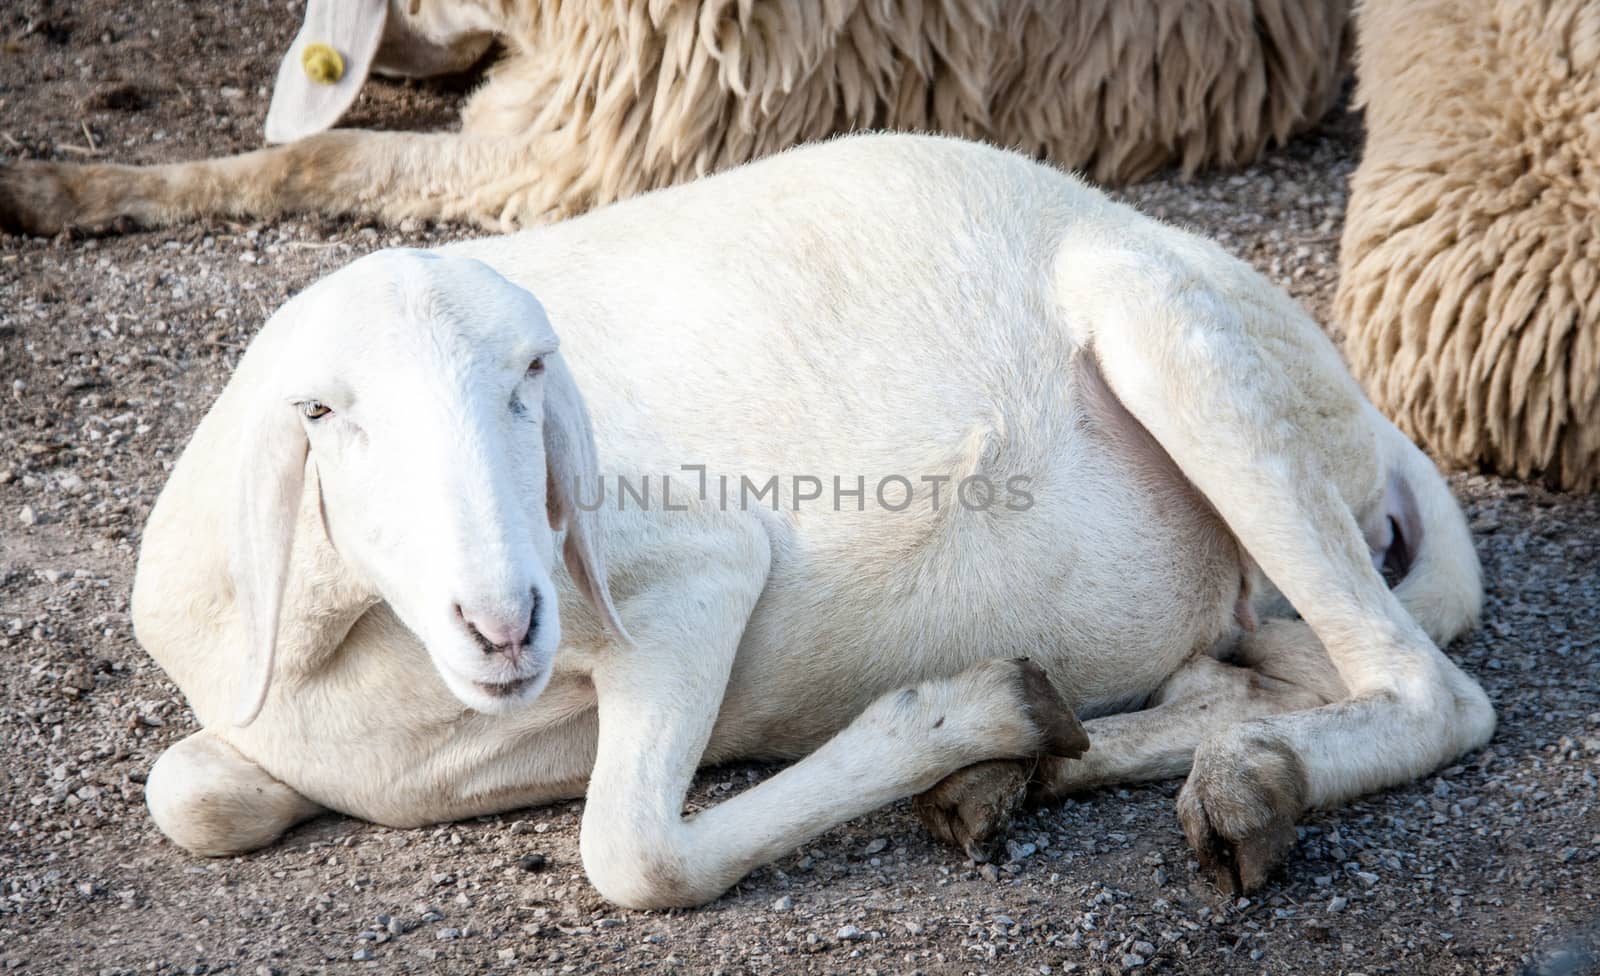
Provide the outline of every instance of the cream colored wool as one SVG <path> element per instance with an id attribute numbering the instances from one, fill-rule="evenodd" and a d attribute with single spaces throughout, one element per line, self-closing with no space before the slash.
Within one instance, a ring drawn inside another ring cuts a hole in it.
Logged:
<path id="1" fill-rule="evenodd" d="M 1349 0 L 588 0 L 426 0 L 420 14 L 454 12 L 477 24 L 491 24 L 507 50 L 465 108 L 461 134 L 327 130 L 244 156 L 144 167 L 28 161 L 0 169 L 0 228 L 50 236 L 67 227 L 106 227 L 124 219 L 151 226 L 212 215 L 259 217 L 294 211 L 469 221 L 499 231 L 558 219 L 839 133 L 871 129 L 938 132 L 983 139 L 1115 183 L 1136 180 L 1161 167 L 1240 166 L 1318 120 L 1338 94 L 1346 60 Z"/>
<path id="2" fill-rule="evenodd" d="M 1364 4 L 1359 15 L 1359 98 L 1366 108 L 1368 146 L 1354 180 L 1343 242 L 1337 314 L 1346 332 L 1346 355 L 1374 401 L 1446 464 L 1544 479 L 1567 490 L 1591 490 L 1600 476 L 1600 148 L 1600 6 L 1587 0 L 1383 0 Z"/>
<path id="3" fill-rule="evenodd" d="M 521 55 L 505 59 L 465 111 L 466 132 L 539 133 L 549 140 L 540 157 L 549 162 L 526 209 L 563 215 L 751 160 L 795 144 L 854 129 L 934 131 L 987 140 L 1082 171 L 1102 182 L 1132 182 L 1171 162 L 1185 170 L 1243 164 L 1321 118 L 1337 95 L 1343 70 L 1348 13 L 1346 0 L 1148 0 L 877 2 L 794 0 L 657 0 L 651 3 L 506 3 L 505 17 L 518 23 L 511 39 Z"/>

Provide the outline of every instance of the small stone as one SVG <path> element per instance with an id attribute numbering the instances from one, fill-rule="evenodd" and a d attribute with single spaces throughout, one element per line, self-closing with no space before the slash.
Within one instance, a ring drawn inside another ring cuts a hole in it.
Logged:
<path id="1" fill-rule="evenodd" d="M 514 962 L 516 959 L 516 950 L 511 948 L 498 949 L 497 955 L 498 959 L 503 962 Z"/>
<path id="2" fill-rule="evenodd" d="M 458 939 L 463 935 L 460 929 L 452 927 L 442 927 L 436 933 L 436 938 L 442 941 Z"/>
<path id="3" fill-rule="evenodd" d="M 1155 946 L 1150 941 L 1134 941 L 1132 948 L 1134 953 L 1141 955 L 1147 959 L 1155 953 Z"/>
<path id="4" fill-rule="evenodd" d="M 776 900 L 772 906 L 772 910 L 780 912 L 785 912 L 793 910 L 794 906 L 794 900 L 789 896 L 785 895 Z"/>
<path id="5" fill-rule="evenodd" d="M 352 961 L 361 962 L 370 961 L 374 959 L 375 955 L 371 949 L 363 947 L 354 952 L 351 957 Z"/>
<path id="6" fill-rule="evenodd" d="M 1122 967 L 1125 969 L 1132 969 L 1141 967 L 1146 964 L 1146 958 L 1136 953 L 1130 953 L 1124 955 L 1121 960 Z"/>
<path id="7" fill-rule="evenodd" d="M 1348 899 L 1342 896 L 1336 896 L 1330 900 L 1327 909 L 1331 913 L 1335 913 L 1343 911 L 1348 906 Z"/>
<path id="8" fill-rule="evenodd" d="M 409 930 L 408 924 L 398 917 L 391 917 L 386 921 L 385 926 L 388 932 L 393 936 L 398 936 L 404 934 Z"/>
<path id="9" fill-rule="evenodd" d="M 866 845 L 864 853 L 869 856 L 879 853 L 888 847 L 888 841 L 884 838 L 879 837 L 873 839 Z"/>
<path id="10" fill-rule="evenodd" d="M 993 883 L 999 881 L 999 872 L 995 865 L 991 863 L 985 863 L 980 866 L 979 871 L 984 880 Z"/>
<path id="11" fill-rule="evenodd" d="M 525 871 L 532 873 L 544 872 L 548 865 L 546 855 L 535 852 L 522 856 L 518 862 L 518 866 Z"/>
<path id="12" fill-rule="evenodd" d="M 19 513 L 19 520 L 24 527 L 33 527 L 37 522 L 37 515 L 34 509 L 29 505 L 23 505 Z"/>
<path id="13" fill-rule="evenodd" d="M 858 941 L 865 938 L 865 933 L 858 926 L 851 924 L 847 924 L 839 929 L 836 934 L 837 938 L 842 941 Z"/>

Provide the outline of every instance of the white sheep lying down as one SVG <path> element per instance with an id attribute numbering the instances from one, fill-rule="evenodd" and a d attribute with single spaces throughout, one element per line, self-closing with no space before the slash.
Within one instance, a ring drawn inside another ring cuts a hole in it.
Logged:
<path id="1" fill-rule="evenodd" d="M 1058 171 L 996 149 L 935 137 L 861 136 L 806 148 L 549 227 L 422 252 L 380 251 L 312 286 L 271 317 L 173 471 L 145 533 L 132 606 L 138 637 L 187 695 L 204 728 L 165 752 L 148 777 L 149 808 L 168 837 L 202 855 L 247 852 L 321 810 L 410 827 L 586 795 L 580 847 L 587 874 L 603 896 L 629 907 L 699 904 L 829 827 L 910 795 L 936 834 L 982 854 L 1023 792 L 1045 799 L 1096 785 L 1188 774 L 1177 812 L 1204 865 L 1228 888 L 1254 888 L 1291 845 L 1302 812 L 1425 774 L 1486 741 L 1495 719 L 1482 689 L 1438 649 L 1474 622 L 1482 598 L 1477 564 L 1461 511 L 1431 463 L 1367 402 L 1316 325 L 1287 297 L 1215 245 L 1147 219 Z M 799 760 L 748 791 L 687 817 L 683 799 L 697 766 L 751 757 Z M 1267 578 L 1302 616 L 1255 623 Z M 651 504 L 616 493 L 650 479 Z"/>

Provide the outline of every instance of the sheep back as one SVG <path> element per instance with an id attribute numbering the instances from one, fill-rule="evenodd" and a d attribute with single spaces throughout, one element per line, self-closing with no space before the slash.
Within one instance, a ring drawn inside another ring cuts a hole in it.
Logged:
<path id="1" fill-rule="evenodd" d="M 540 186 L 527 191 L 544 199 L 519 201 L 524 213 L 555 218 L 752 160 L 792 145 L 848 131 L 876 129 L 937 132 L 990 141 L 1077 170 L 1103 183 L 1127 183 L 1174 163 L 1184 171 L 1241 165 L 1318 121 L 1339 95 L 1349 47 L 1348 0 L 828 0 L 595 0 L 560 4 L 501 1 L 515 8 L 514 50 L 465 110 L 465 131 L 490 134 L 541 133 Z"/>

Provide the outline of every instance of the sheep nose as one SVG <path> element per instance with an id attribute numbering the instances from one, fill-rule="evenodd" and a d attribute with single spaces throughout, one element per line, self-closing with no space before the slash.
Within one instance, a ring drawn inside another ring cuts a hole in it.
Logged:
<path id="1" fill-rule="evenodd" d="M 541 600 L 537 591 L 531 589 L 527 603 L 510 613 L 486 611 L 464 607 L 460 602 L 454 605 L 455 613 L 464 624 L 468 632 L 486 655 L 498 653 L 513 653 L 530 644 L 537 628 L 537 618 Z"/>

